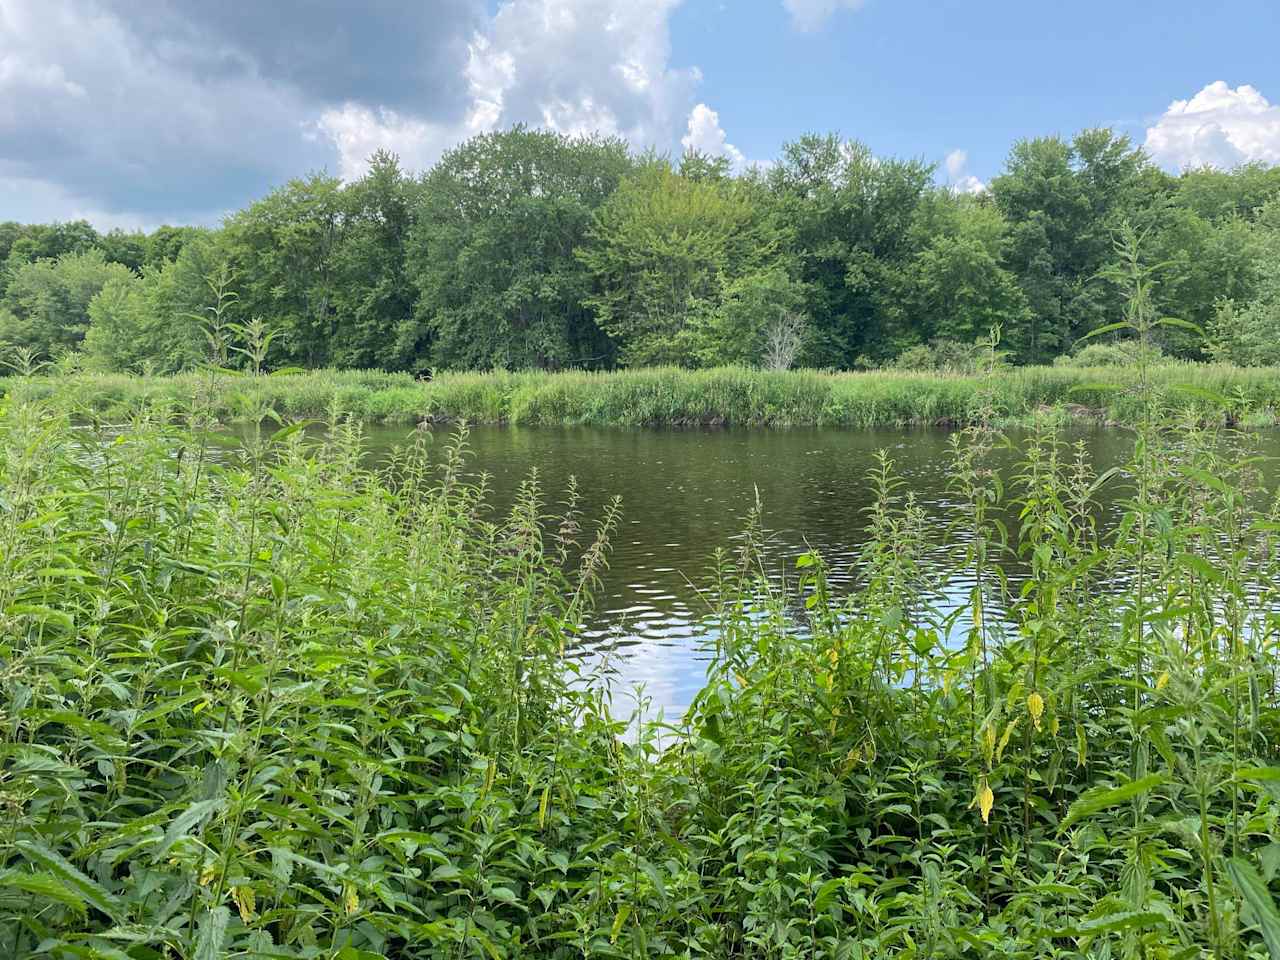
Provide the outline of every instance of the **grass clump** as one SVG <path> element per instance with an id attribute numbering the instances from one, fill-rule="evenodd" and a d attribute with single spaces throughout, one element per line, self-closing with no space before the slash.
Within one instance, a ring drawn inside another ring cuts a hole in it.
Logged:
<path id="1" fill-rule="evenodd" d="M 125 420 L 156 402 L 167 402 L 176 410 L 208 409 L 221 420 L 241 419 L 266 407 L 281 416 L 323 418 L 333 410 L 364 421 L 382 423 L 451 422 L 615 426 L 821 426 L 866 427 L 972 423 L 987 406 L 1002 423 L 1025 423 L 1049 407 L 1061 416 L 1132 425 L 1139 415 L 1139 366 L 1149 366 L 1148 387 L 1165 413 L 1190 407 L 1205 421 L 1234 422 L 1247 415 L 1249 426 L 1275 425 L 1280 407 L 1280 369 L 1176 362 L 1091 366 L 1073 365 L 1003 368 L 994 374 L 896 370 L 849 373 L 724 368 L 692 371 L 671 367 L 606 372 L 506 372 L 442 374 L 429 381 L 374 371 L 312 371 L 284 376 L 240 376 L 202 372 L 150 378 L 118 374 L 30 375 L 0 380 L 0 386 L 18 402 L 48 400 L 79 415 Z"/>
<path id="2" fill-rule="evenodd" d="M 721 558 L 712 588 L 715 644 L 706 685 L 678 723 L 621 718 L 570 653 L 618 512 L 593 527 L 578 515 L 574 490 L 553 513 L 531 477 L 507 517 L 487 513 L 484 483 L 465 479 L 465 434 L 436 454 L 423 435 L 376 473 L 365 465 L 358 425 L 334 419 L 322 439 L 288 426 L 225 451 L 207 419 L 177 424 L 168 405 L 110 433 L 72 426 L 65 413 L 42 403 L 7 404 L 0 417 L 0 949 L 5 957 L 209 958 L 706 957 L 1263 957 L 1280 924 L 1272 893 L 1280 865 L 1279 500 L 1263 488 L 1247 436 L 1206 428 L 1196 416 L 1166 426 L 1146 403 L 1131 464 L 1101 477 L 1041 420 L 1007 488 L 989 464 L 1001 437 L 987 424 L 1001 391 L 992 380 L 954 450 L 955 568 L 969 586 L 961 612 L 948 612 L 922 563 L 924 516 L 884 455 L 868 480 L 876 492 L 856 595 L 835 601 L 819 556 L 799 557 L 793 590 L 772 594 L 762 570 L 758 507 L 738 553 Z M 1102 530 L 1094 497 L 1108 483 L 1128 486 L 1123 519 Z M 1027 558 L 1031 579 L 1011 592 L 995 560 L 1010 550 Z M 997 518 L 1008 504 L 1024 517 L 1010 537 Z M 726 376 L 725 395 L 758 385 Z M 626 381 L 642 392 L 670 373 Z"/>

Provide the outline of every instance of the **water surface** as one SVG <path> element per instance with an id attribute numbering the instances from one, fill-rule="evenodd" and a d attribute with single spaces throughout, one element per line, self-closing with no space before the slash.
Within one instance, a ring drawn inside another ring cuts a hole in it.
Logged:
<path id="1" fill-rule="evenodd" d="M 763 505 L 769 567 L 780 578 L 793 568 L 796 555 L 813 548 L 829 562 L 837 585 L 853 576 L 874 494 L 867 477 L 884 449 L 927 515 L 933 536 L 926 559 L 939 570 L 939 588 L 959 599 L 969 592 L 966 579 L 944 576 L 950 561 L 944 529 L 959 516 L 950 482 L 950 433 L 940 430 L 676 430 L 490 427 L 473 429 L 470 439 L 472 471 L 488 473 L 495 510 L 508 508 L 520 483 L 535 470 L 550 501 L 560 500 L 571 476 L 576 477 L 586 518 L 600 517 L 612 495 L 622 496 L 623 512 L 597 606 L 588 624 L 588 642 L 609 657 L 623 686 L 642 682 L 655 704 L 678 713 L 703 683 L 710 630 L 705 593 L 717 550 L 734 550 L 758 494 Z M 1123 462 L 1132 451 L 1132 435 L 1125 430 L 1099 429 L 1073 431 L 1067 439 L 1082 441 L 1097 472 Z M 406 440 L 407 429 L 371 428 L 370 440 L 376 454 Z M 1261 436 L 1263 453 L 1280 456 L 1280 432 Z M 1001 451 L 994 456 L 1009 470 L 1017 454 Z M 1016 582 L 1020 566 L 1011 558 L 1006 567 Z M 1104 516 L 1110 507 L 1109 494 L 1103 493 Z M 438 430 L 437 442 L 444 442 L 448 431 Z"/>

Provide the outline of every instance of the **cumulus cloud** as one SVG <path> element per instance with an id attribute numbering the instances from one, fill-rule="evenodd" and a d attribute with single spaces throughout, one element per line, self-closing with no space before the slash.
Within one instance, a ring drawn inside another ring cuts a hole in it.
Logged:
<path id="1" fill-rule="evenodd" d="M 857 10 L 864 5 L 865 0 L 783 0 L 783 5 L 789 13 L 796 28 L 807 32 L 816 30 L 825 24 L 828 19 L 840 10 Z"/>
<path id="2" fill-rule="evenodd" d="M 1280 163 L 1280 105 L 1270 103 L 1260 91 L 1248 84 L 1232 88 L 1222 80 L 1208 85 L 1188 100 L 1175 100 L 1158 120 L 1147 131 L 1145 148 L 1157 162 L 1170 169 L 1176 170 L 1205 165 L 1229 168 L 1244 162 L 1259 161 L 1271 164 Z"/>
<path id="3" fill-rule="evenodd" d="M 397 155 L 405 169 L 422 169 L 434 163 L 444 151 L 472 133 L 483 132 L 487 125 L 468 121 L 458 125 L 429 123 L 384 107 L 372 108 L 353 102 L 348 102 L 339 107 L 325 110 L 317 121 L 316 130 L 334 144 L 338 153 L 338 174 L 345 180 L 357 179 L 367 170 L 370 157 L 378 150 L 387 150 Z"/>
<path id="4" fill-rule="evenodd" d="M 734 170 L 742 170 L 747 164 L 742 152 L 727 140 L 727 135 L 721 126 L 718 113 L 710 108 L 704 103 L 698 103 L 688 117 L 687 132 L 680 142 L 685 150 L 691 150 L 712 156 L 727 158 Z"/>
<path id="5" fill-rule="evenodd" d="M 668 145 L 674 138 L 700 76 L 696 68 L 676 69 L 670 65 L 669 17 L 680 0 L 510 0 L 501 7 L 479 43 L 473 44 L 467 74 L 472 89 L 474 122 L 500 126 L 522 121 L 570 134 L 600 133 L 623 136 L 640 145 Z"/>
<path id="6" fill-rule="evenodd" d="M 974 175 L 967 173 L 968 159 L 967 151 L 959 148 L 948 153 L 944 160 L 944 167 L 947 177 L 947 184 L 954 193 L 980 194 L 986 191 L 987 187 L 985 183 Z"/>
<path id="7" fill-rule="evenodd" d="M 700 73 L 671 65 L 669 18 L 681 0 L 504 0 L 491 15 L 487 0 L 372 0 L 358 5 L 338 0 L 0 0 L 0 188 L 29 194 L 33 220 L 89 215 L 100 224 L 215 219 L 291 177 L 325 167 L 349 178 L 361 174 L 369 154 L 382 147 L 398 152 L 408 168 L 422 167 L 471 134 L 523 122 L 572 134 L 601 133 L 626 137 L 639 146 L 674 147 L 685 128 Z"/>

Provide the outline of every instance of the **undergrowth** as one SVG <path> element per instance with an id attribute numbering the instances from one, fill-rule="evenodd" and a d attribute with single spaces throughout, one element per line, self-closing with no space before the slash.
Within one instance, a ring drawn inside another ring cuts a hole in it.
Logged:
<path id="1" fill-rule="evenodd" d="M 701 370 L 657 368 L 601 372 L 531 372 L 443 373 L 428 381 L 375 371 L 315 371 L 273 376 L 191 373 L 162 378 L 86 373 L 0 377 L 0 389 L 20 404 L 48 400 L 77 414 L 123 421 L 156 404 L 166 403 L 180 411 L 210 411 L 221 420 L 243 420 L 266 406 L 283 418 L 325 418 L 333 408 L 362 421 L 386 423 L 447 422 L 616 426 L 834 426 L 859 427 L 974 423 L 985 409 L 1000 423 L 1025 423 L 1045 413 L 1066 418 L 1133 425 L 1142 409 L 1137 364 L 1122 366 L 1004 367 L 992 375 L 897 371 L 830 373 L 808 370 L 774 371 L 740 368 Z M 1165 411 L 1193 408 L 1202 418 L 1251 426 L 1274 425 L 1280 416 L 1280 369 L 1169 362 L 1150 367 L 1149 384 Z"/>
<path id="2" fill-rule="evenodd" d="M 757 525 L 716 569 L 715 646 L 706 685 L 676 724 L 614 715 L 606 686 L 573 649 L 619 507 L 593 524 L 580 518 L 573 489 L 554 510 L 532 477 L 507 517 L 489 516 L 483 482 L 467 478 L 465 431 L 439 452 L 422 436 L 375 472 L 367 466 L 358 425 L 333 417 L 321 438 L 299 426 L 257 432 L 229 450 L 206 415 L 180 421 L 169 406 L 141 409 L 123 429 L 78 426 L 52 405 L 10 402 L 0 417 L 0 956 L 19 958 L 280 958 L 751 957 L 1280 957 L 1280 918 L 1272 898 L 1280 868 L 1279 499 L 1264 487 L 1249 436 L 1142 411 L 1132 463 L 1101 476 L 1042 419 L 1011 479 L 988 465 L 1001 438 L 984 416 L 954 442 L 955 566 L 973 585 L 963 611 L 944 614 L 922 563 L 923 515 L 886 456 L 878 461 L 859 591 L 836 601 L 820 556 L 801 556 L 791 592 L 774 594 L 762 573 Z M 1105 484 L 1129 490 L 1120 522 L 1100 524 L 1094 498 Z M 997 557 L 1016 550 L 1032 572 L 1015 591 L 1002 577 Z M 1012 534 L 997 519 L 1009 503 L 1023 518 Z M 979 411 L 998 407 L 998 386 L 978 391 Z"/>

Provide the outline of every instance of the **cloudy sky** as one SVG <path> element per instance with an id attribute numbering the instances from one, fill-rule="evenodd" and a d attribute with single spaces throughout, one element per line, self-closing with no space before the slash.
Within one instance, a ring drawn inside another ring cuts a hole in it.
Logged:
<path id="1" fill-rule="evenodd" d="M 1280 5 L 1273 0 L 1078 0 L 1068 5 L 1010 0 L 375 0 L 0 0 L 0 220 L 37 221 L 86 217 L 101 227 L 213 221 L 293 176 L 321 168 L 353 178 L 374 149 L 386 145 L 417 169 L 471 134 L 524 122 L 568 132 L 602 131 L 676 153 L 686 144 L 729 157 L 737 166 L 770 159 L 783 142 L 809 130 L 833 130 L 864 140 L 878 153 L 923 157 L 938 164 L 939 180 L 973 190 L 995 174 L 1017 137 L 1109 124 L 1131 134 L 1166 168 L 1257 159 L 1280 164 Z"/>

